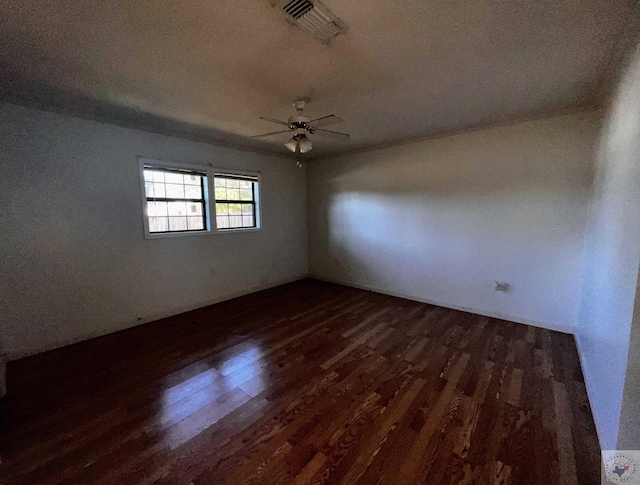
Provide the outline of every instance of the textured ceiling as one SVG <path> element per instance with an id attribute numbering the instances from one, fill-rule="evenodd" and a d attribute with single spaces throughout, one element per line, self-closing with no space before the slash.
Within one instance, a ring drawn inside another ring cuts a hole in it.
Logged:
<path id="1" fill-rule="evenodd" d="M 313 117 L 334 113 L 346 121 L 330 128 L 352 134 L 348 142 L 313 137 L 315 157 L 395 143 L 488 124 L 597 105 L 606 96 L 620 56 L 620 46 L 635 0 L 449 0 L 445 1 L 371 0 L 352 1 L 323 0 L 350 28 L 330 46 L 319 43 L 281 17 L 268 0 L 184 0 L 180 1 L 120 0 L 4 0 L 0 4 L 0 79 L 3 96 L 63 108 L 95 118 L 194 138 L 284 154 L 287 135 L 274 136 L 270 141 L 254 141 L 250 136 L 279 128 L 258 119 L 259 115 L 285 119 L 293 113 L 291 102 L 298 97 L 308 97 L 307 114 Z"/>

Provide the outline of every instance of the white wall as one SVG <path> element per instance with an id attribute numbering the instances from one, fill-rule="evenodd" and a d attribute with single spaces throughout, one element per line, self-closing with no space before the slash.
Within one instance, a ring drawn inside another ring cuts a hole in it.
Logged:
<path id="1" fill-rule="evenodd" d="M 619 423 L 619 430 L 616 449 L 631 450 L 636 450 L 640 449 L 640 285 L 636 285 L 635 307 L 631 327 L 628 349 L 627 365 L 625 377 L 620 418 Z"/>
<path id="2" fill-rule="evenodd" d="M 307 275 L 306 209 L 306 173 L 288 160 L 193 142 L 44 111 L 0 103 L 0 334 L 6 352 L 13 358 L 110 332 Z M 145 240 L 143 236 L 142 208 L 137 156 L 187 163 L 214 163 L 216 167 L 262 171 L 262 230 L 254 232 Z"/>
<path id="3" fill-rule="evenodd" d="M 601 445 L 605 449 L 616 449 L 625 378 L 640 256 L 640 49 L 628 68 L 609 111 L 598 151 L 595 185 L 585 242 L 585 267 L 584 292 L 577 335 L 577 339 L 587 386 Z M 630 395 L 640 395 L 640 388 L 636 387 Z M 636 436 L 639 424 L 635 422 Z"/>
<path id="4" fill-rule="evenodd" d="M 588 112 L 496 128 L 310 163 L 308 180 L 310 273 L 318 277 L 452 307 L 571 332 L 575 327 L 579 303 L 585 221 L 592 176 L 593 145 L 599 128 L 600 113 Z M 495 280 L 507 282 L 513 287 L 507 294 L 494 291 Z"/>

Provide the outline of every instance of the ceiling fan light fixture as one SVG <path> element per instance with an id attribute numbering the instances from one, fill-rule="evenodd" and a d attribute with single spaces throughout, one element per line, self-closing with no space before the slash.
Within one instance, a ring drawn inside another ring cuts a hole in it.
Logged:
<path id="1" fill-rule="evenodd" d="M 294 152 L 305 153 L 309 152 L 312 148 L 312 143 L 305 134 L 295 134 L 289 141 L 285 143 L 285 147 L 287 147 L 290 151 Z"/>
<path id="2" fill-rule="evenodd" d="M 303 134 L 304 135 L 298 135 L 298 141 L 299 149 L 300 153 L 305 153 L 309 152 L 312 148 L 312 142 L 309 140 L 307 136 Z"/>
<path id="3" fill-rule="evenodd" d="M 295 153 L 296 152 L 297 144 L 298 143 L 294 136 L 289 141 L 285 143 L 285 147 L 289 149 L 291 151 Z"/>

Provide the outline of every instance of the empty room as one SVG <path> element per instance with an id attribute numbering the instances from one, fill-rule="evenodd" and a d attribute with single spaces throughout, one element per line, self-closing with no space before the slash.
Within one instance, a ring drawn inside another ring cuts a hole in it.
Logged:
<path id="1" fill-rule="evenodd" d="M 221 485 L 330 484 L 640 484 L 640 3 L 635 0 L 374 1 L 300 0 L 183 1 L 3 0 L 0 4 L 0 484 Z"/>

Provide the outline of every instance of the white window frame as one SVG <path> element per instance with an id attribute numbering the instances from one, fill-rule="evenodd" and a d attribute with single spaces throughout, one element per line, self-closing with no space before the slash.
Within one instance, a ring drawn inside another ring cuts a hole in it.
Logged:
<path id="1" fill-rule="evenodd" d="M 144 234 L 145 239 L 155 239 L 190 236 L 199 236 L 215 234 L 222 234 L 259 231 L 261 227 L 261 207 L 260 203 L 261 197 L 261 173 L 257 171 L 245 171 L 232 169 L 214 168 L 212 164 L 189 164 L 177 162 L 170 162 L 142 157 L 138 157 L 140 182 L 143 214 L 142 214 Z M 207 185 L 205 193 L 206 229 L 199 231 L 192 231 L 152 233 L 149 229 L 149 220 L 147 208 L 147 199 L 144 174 L 144 166 L 154 166 L 168 169 L 172 168 L 205 172 L 207 179 Z M 215 173 L 231 175 L 256 177 L 257 188 L 254 192 L 256 219 L 256 227 L 242 228 L 218 229 L 216 225 L 215 208 Z"/>

